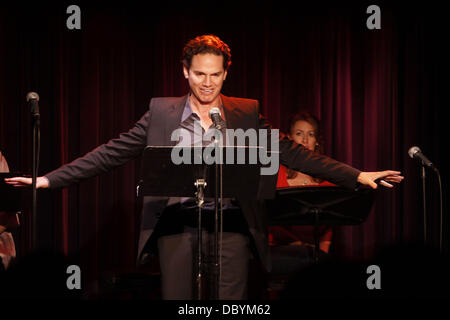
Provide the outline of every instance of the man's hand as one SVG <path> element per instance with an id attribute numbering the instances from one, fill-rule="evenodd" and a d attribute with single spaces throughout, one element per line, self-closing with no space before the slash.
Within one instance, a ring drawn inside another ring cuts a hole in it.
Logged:
<path id="1" fill-rule="evenodd" d="M 31 186 L 32 184 L 32 178 L 20 177 L 14 177 L 12 178 L 6 178 L 4 179 L 6 183 L 11 185 L 15 187 L 24 187 Z M 49 188 L 49 182 L 47 178 L 43 176 L 41 177 L 37 177 L 36 183 L 36 187 L 37 189 L 42 188 Z"/>
<path id="2" fill-rule="evenodd" d="M 394 183 L 400 183 L 404 178 L 399 171 L 385 170 L 387 171 L 371 172 L 361 172 L 356 180 L 363 185 L 367 185 L 374 189 L 378 187 L 377 183 L 374 181 L 379 180 L 379 184 L 380 184 L 386 187 L 392 188 L 394 186 L 389 182 Z"/>

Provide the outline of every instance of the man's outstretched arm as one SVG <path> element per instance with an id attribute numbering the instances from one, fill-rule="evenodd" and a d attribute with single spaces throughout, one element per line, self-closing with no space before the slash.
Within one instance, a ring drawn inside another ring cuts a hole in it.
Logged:
<path id="1" fill-rule="evenodd" d="M 280 163 L 287 167 L 304 173 L 316 177 L 320 178 L 351 189 L 355 189 L 359 185 L 366 185 L 374 189 L 378 188 L 378 183 L 386 187 L 392 188 L 394 183 L 399 183 L 404 179 L 400 171 L 390 170 L 371 172 L 363 172 L 355 168 L 326 156 L 315 153 L 309 150 L 289 139 L 280 132 L 279 146 L 280 158 Z M 259 107 L 257 103 L 256 107 L 259 118 L 259 128 L 270 130 L 272 125 L 259 113 Z"/>
<path id="2" fill-rule="evenodd" d="M 68 164 L 65 165 L 43 176 L 38 177 L 36 183 L 36 188 L 55 188 L 64 187 L 88 178 L 96 176 L 118 166 L 119 166 L 141 154 L 146 145 L 146 132 L 150 114 L 149 110 L 135 125 L 132 129 L 125 133 L 122 133 L 119 138 L 110 140 L 109 142 L 98 147 L 92 151 Z M 32 179 L 24 177 L 13 177 L 4 179 L 7 183 L 15 187 L 24 187 L 32 184 Z"/>

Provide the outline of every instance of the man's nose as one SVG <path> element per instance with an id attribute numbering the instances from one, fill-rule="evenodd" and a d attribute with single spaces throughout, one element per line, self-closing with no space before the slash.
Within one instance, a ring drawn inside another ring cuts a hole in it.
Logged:
<path id="1" fill-rule="evenodd" d="M 211 82 L 211 77 L 209 76 L 205 76 L 203 84 L 206 86 L 210 86 L 212 81 Z"/>

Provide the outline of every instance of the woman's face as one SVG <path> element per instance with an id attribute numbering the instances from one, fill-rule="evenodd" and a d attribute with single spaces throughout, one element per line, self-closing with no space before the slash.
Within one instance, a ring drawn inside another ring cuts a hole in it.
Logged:
<path id="1" fill-rule="evenodd" d="M 315 131 L 313 126 L 309 122 L 302 120 L 298 120 L 293 126 L 289 135 L 289 138 L 298 144 L 300 144 L 312 151 L 314 151 L 316 146 L 317 142 Z"/>

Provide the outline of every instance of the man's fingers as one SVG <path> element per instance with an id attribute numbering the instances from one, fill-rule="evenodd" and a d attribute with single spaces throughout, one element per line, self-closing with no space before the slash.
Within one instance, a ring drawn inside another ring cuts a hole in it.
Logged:
<path id="1" fill-rule="evenodd" d="M 402 173 L 399 171 L 388 170 L 381 172 L 385 175 L 383 176 L 398 176 Z"/>
<path id="2" fill-rule="evenodd" d="M 8 184 L 14 187 L 26 187 L 29 185 L 19 182 L 9 182 Z"/>
<path id="3" fill-rule="evenodd" d="M 380 172 L 377 177 L 376 180 L 381 179 L 385 181 L 386 182 L 392 182 L 399 183 L 405 178 L 399 174 L 401 174 L 401 172 L 399 171 L 390 170 L 386 170 L 381 172 Z"/>
<path id="4" fill-rule="evenodd" d="M 4 179 L 6 183 L 11 185 L 14 186 L 27 186 L 31 184 L 31 178 L 18 177 L 15 177 L 11 178 L 6 178 Z"/>
<path id="5" fill-rule="evenodd" d="M 11 182 L 7 182 L 7 184 L 14 185 L 23 184 L 20 182 L 13 181 Z"/>
<path id="6" fill-rule="evenodd" d="M 399 183 L 405 178 L 401 176 L 390 176 L 383 179 L 386 181 L 393 182 Z"/>
<path id="7" fill-rule="evenodd" d="M 32 178 L 22 177 L 15 177 L 11 178 L 6 178 L 4 179 L 6 183 L 12 186 L 17 187 L 28 187 L 32 185 Z M 39 188 L 48 188 L 49 186 L 48 179 L 45 177 L 37 177 L 36 182 L 36 187 Z"/>
<path id="8" fill-rule="evenodd" d="M 11 178 L 5 178 L 5 181 L 10 182 L 20 182 L 25 183 L 30 180 L 31 182 L 31 178 L 21 177 L 15 177 Z"/>
<path id="9" fill-rule="evenodd" d="M 393 185 L 388 183 L 384 180 L 380 180 L 379 183 L 384 186 L 390 188 L 394 187 L 393 186 Z"/>
<path id="10" fill-rule="evenodd" d="M 368 185 L 373 189 L 377 189 L 378 185 L 373 181 L 368 181 Z"/>
<path id="11" fill-rule="evenodd" d="M 376 172 L 361 172 L 358 177 L 358 181 L 362 184 L 367 185 L 374 189 L 377 189 L 377 183 L 381 185 L 390 188 L 394 187 L 392 183 L 399 183 L 405 178 L 399 174 L 401 174 L 401 171 L 389 170 L 384 171 Z"/>
<path id="12" fill-rule="evenodd" d="M 403 176 L 397 175 L 391 175 L 384 177 L 383 180 L 391 182 L 395 182 L 397 183 L 401 182 L 404 178 Z"/>

